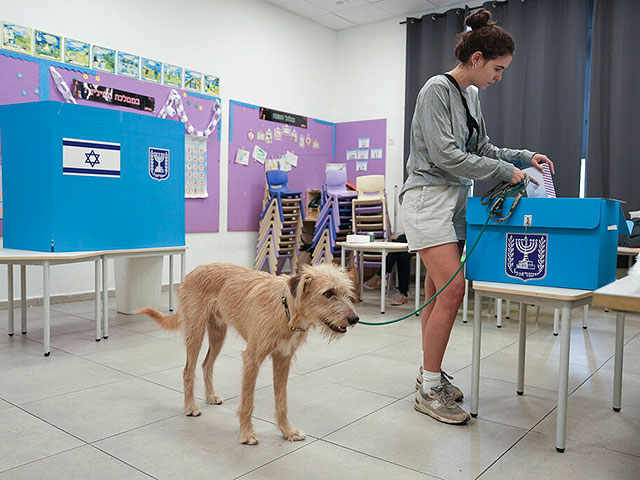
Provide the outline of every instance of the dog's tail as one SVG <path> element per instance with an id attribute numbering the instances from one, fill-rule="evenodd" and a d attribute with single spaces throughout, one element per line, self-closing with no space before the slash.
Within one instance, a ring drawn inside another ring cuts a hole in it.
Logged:
<path id="1" fill-rule="evenodd" d="M 148 316 L 155 320 L 159 324 L 165 329 L 170 330 L 175 330 L 180 329 L 180 318 L 178 312 L 177 312 L 172 315 L 168 316 L 157 310 L 149 307 L 140 310 L 135 313 L 138 314 L 143 314 Z"/>

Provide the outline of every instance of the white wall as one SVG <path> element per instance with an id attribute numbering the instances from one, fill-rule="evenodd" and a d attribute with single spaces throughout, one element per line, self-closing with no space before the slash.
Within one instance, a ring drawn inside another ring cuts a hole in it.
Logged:
<path id="1" fill-rule="evenodd" d="M 229 98 L 294 112 L 329 121 L 333 121 L 336 90 L 334 68 L 337 33 L 301 18 L 260 0 L 112 0 L 94 3 L 81 0 L 16 2 L 11 0 L 0 0 L 0 16 L 8 21 L 156 59 L 220 76 L 224 112 L 228 112 Z M 187 234 L 187 272 L 199 264 L 215 261 L 229 261 L 250 266 L 254 258 L 256 233 L 227 233 L 226 202 L 227 193 L 228 117 L 223 114 L 222 129 L 220 198 L 222 206 L 220 214 L 220 234 Z M 52 295 L 69 294 L 91 291 L 93 287 L 93 264 L 59 265 L 52 269 Z M 42 291 L 41 267 L 28 267 L 28 298 L 40 296 Z M 0 300 L 6 300 L 6 267 L 0 268 Z M 165 261 L 165 283 L 168 282 L 168 268 Z M 112 269 L 109 275 L 112 288 L 114 276 Z M 176 279 L 179 272 L 179 262 L 176 262 Z M 16 292 L 19 285 L 16 277 Z"/>

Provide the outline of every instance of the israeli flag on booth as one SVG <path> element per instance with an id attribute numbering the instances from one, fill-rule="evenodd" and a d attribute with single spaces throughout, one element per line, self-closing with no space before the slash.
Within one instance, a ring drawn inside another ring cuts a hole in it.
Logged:
<path id="1" fill-rule="evenodd" d="M 80 175 L 110 177 L 120 178 L 120 144 L 100 141 L 63 138 L 63 175 Z"/>

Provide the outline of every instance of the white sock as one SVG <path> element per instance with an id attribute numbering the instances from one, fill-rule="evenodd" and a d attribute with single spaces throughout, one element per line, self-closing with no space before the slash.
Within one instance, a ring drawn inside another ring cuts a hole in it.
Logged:
<path id="1" fill-rule="evenodd" d="M 430 372 L 423 369 L 422 378 L 423 378 L 422 387 L 423 392 L 428 392 L 432 387 L 441 383 L 441 376 L 440 372 Z"/>

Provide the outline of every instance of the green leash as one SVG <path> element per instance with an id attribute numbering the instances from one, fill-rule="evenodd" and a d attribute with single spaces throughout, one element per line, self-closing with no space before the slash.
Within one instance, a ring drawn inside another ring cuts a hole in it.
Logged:
<path id="1" fill-rule="evenodd" d="M 417 309 L 406 315 L 396 319 L 383 322 L 376 323 L 360 321 L 361 325 L 378 326 L 393 324 L 416 315 L 432 302 L 451 283 L 461 270 L 476 247 L 484 232 L 490 220 L 500 223 L 510 217 L 523 195 L 530 181 L 530 177 L 525 174 L 525 179 L 514 187 L 510 189 L 510 183 L 504 182 L 497 185 L 483 196 L 481 200 L 482 205 L 486 205 L 493 202 L 488 216 L 476 240 L 470 250 L 462 260 L 461 264 L 449 280 L 427 301 Z M 508 214 L 504 217 L 502 211 L 505 199 L 510 195 L 517 192 L 516 198 Z"/>

